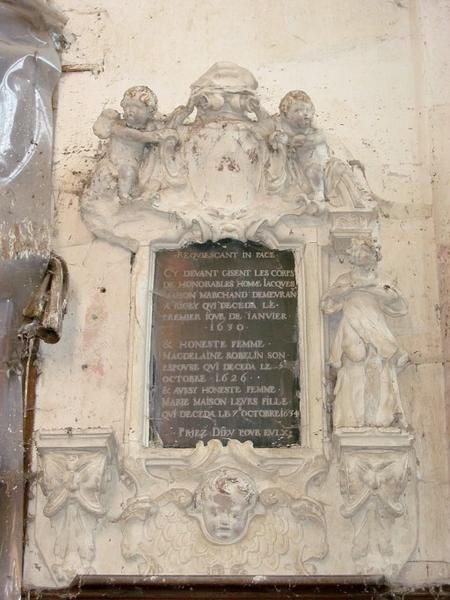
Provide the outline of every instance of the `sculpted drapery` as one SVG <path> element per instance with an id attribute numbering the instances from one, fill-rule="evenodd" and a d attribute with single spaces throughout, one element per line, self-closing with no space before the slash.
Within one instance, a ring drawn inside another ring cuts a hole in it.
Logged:
<path id="1" fill-rule="evenodd" d="M 408 357 L 399 347 L 386 322 L 385 316 L 396 317 L 405 315 L 407 311 L 406 301 L 395 287 L 379 279 L 376 273 L 376 266 L 379 256 L 377 248 L 370 242 L 363 240 L 354 240 L 350 252 L 351 271 L 338 277 L 322 299 L 322 308 L 327 314 L 338 313 L 342 315 L 331 349 L 330 363 L 337 371 L 333 419 L 334 427 L 405 427 L 405 419 L 398 388 L 397 372 L 407 364 Z"/>

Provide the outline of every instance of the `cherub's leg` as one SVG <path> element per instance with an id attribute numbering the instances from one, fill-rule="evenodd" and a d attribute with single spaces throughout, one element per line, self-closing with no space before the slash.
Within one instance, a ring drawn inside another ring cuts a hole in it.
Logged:
<path id="1" fill-rule="evenodd" d="M 118 190 L 119 196 L 122 201 L 126 201 L 130 200 L 138 182 L 138 168 L 128 165 L 122 165 L 118 171 Z"/>
<path id="2" fill-rule="evenodd" d="M 325 202 L 325 194 L 324 173 L 324 169 L 323 165 L 316 163 L 311 163 L 306 165 L 305 166 L 305 172 L 308 180 L 313 190 L 314 198 L 314 202 L 321 203 Z"/>

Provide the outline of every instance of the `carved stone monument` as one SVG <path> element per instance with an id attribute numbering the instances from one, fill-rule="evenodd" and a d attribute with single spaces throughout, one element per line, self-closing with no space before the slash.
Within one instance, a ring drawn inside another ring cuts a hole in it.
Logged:
<path id="1" fill-rule="evenodd" d="M 315 108 L 307 93 L 294 89 L 281 98 L 279 113 L 271 116 L 260 104 L 257 81 L 247 69 L 232 63 L 216 63 L 192 85 L 188 101 L 164 118 L 157 110 L 157 96 L 146 85 L 127 89 L 121 103 L 123 113 L 107 107 L 95 123 L 94 133 L 106 143 L 82 200 L 82 217 L 94 235 L 133 252 L 127 391 L 124 411 L 125 435 L 114 444 L 106 443 L 110 432 L 87 449 L 85 432 L 74 429 L 51 445 L 51 431 L 37 438 L 42 474 L 36 507 L 37 542 L 57 586 L 76 572 L 139 574 L 398 574 L 416 546 L 417 503 L 414 444 L 399 386 L 408 359 L 392 334 L 389 318 L 405 315 L 408 307 L 399 290 L 378 272 L 381 253 L 377 240 L 377 204 L 367 185 L 361 163 L 338 159 L 314 119 Z M 53 544 L 42 541 L 41 531 L 50 530 L 57 517 L 62 521 Z M 105 481 L 107 466 L 121 475 Z"/>

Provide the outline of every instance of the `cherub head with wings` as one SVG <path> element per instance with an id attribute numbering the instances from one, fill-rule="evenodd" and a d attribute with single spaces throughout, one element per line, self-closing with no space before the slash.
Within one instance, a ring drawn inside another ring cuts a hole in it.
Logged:
<path id="1" fill-rule="evenodd" d="M 258 496 L 253 480 L 246 474 L 236 469 L 223 468 L 211 471 L 206 479 L 197 489 L 194 496 L 193 509 L 192 514 L 199 519 L 203 531 L 207 538 L 216 543 L 229 544 L 238 542 L 243 538 L 246 532 L 250 515 L 254 511 Z"/>

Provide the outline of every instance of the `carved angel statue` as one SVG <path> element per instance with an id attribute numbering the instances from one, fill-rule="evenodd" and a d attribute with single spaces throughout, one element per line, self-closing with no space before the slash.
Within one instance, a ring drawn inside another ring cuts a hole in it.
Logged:
<path id="1" fill-rule="evenodd" d="M 51 566 L 56 578 L 60 582 L 71 580 L 81 565 L 85 573 L 93 572 L 90 566 L 95 556 L 95 549 L 93 533 L 98 519 L 106 513 L 100 497 L 106 462 L 106 454 L 89 452 L 76 454 L 52 453 L 44 457 L 41 486 L 47 501 L 44 508 L 44 515 L 50 519 L 56 529 L 56 537 L 54 545 L 54 553 L 57 563 Z"/>
<path id="2" fill-rule="evenodd" d="M 160 142 L 168 138 L 176 138 L 176 132 L 163 128 L 163 122 L 156 117 L 157 105 L 157 97 L 151 89 L 145 86 L 135 86 L 126 91 L 121 102 L 123 113 L 122 117 L 117 110 L 107 109 L 102 112 L 95 123 L 93 129 L 98 138 L 108 140 L 105 156 L 99 164 L 93 178 L 91 189 L 94 194 L 100 195 L 108 192 L 113 195 L 117 193 L 120 203 L 125 204 L 143 193 L 144 189 L 149 193 L 157 191 L 161 182 L 155 177 L 156 147 Z"/>
<path id="3" fill-rule="evenodd" d="M 363 165 L 357 160 L 343 161 L 332 154 L 324 132 L 315 125 L 315 107 L 310 97 L 303 90 L 291 90 L 283 97 L 279 106 L 279 114 L 264 120 L 262 125 L 271 152 L 268 162 L 272 169 L 267 173 L 269 191 L 282 194 L 289 201 L 299 205 L 303 204 L 309 213 L 319 213 L 325 211 L 328 205 L 339 206 L 349 203 L 355 207 L 365 207 L 373 198 L 367 184 Z"/>
<path id="4" fill-rule="evenodd" d="M 379 279 L 376 269 L 380 257 L 379 250 L 370 239 L 354 239 L 349 253 L 352 270 L 340 276 L 322 298 L 322 308 L 326 314 L 341 314 L 341 319 L 331 349 L 330 363 L 337 371 L 337 379 L 334 391 L 335 397 L 333 419 L 335 428 L 348 427 L 406 427 L 405 417 L 400 398 L 397 377 L 398 372 L 404 368 L 408 361 L 408 355 L 401 350 L 386 322 L 385 315 L 392 317 L 404 316 L 407 312 L 407 303 L 399 291 L 392 285 Z"/>
<path id="5" fill-rule="evenodd" d="M 280 114 L 276 121 L 276 128 L 270 137 L 269 142 L 273 149 L 287 148 L 286 165 L 290 184 L 303 184 L 305 193 L 312 196 L 312 200 L 317 206 L 321 206 L 325 201 L 325 171 L 330 155 L 324 134 L 314 124 L 315 107 L 310 98 L 304 91 L 295 90 L 287 93 L 280 102 Z"/>

